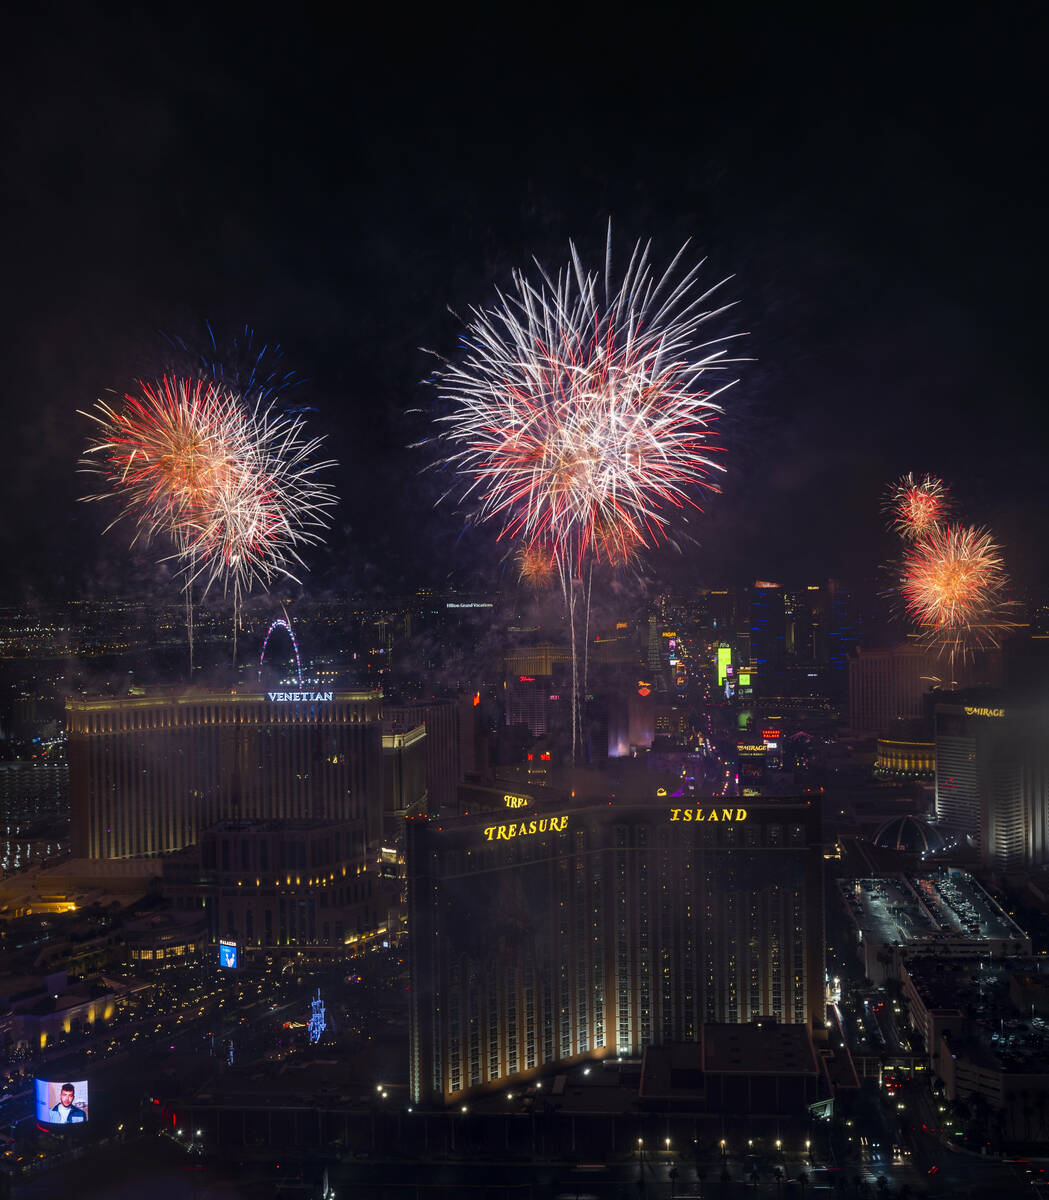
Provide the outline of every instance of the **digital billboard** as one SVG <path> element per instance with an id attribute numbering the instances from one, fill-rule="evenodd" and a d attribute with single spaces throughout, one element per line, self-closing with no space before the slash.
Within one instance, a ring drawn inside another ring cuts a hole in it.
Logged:
<path id="1" fill-rule="evenodd" d="M 721 687 L 725 682 L 727 675 L 727 669 L 731 662 L 732 652 L 730 647 L 725 645 L 720 645 L 717 651 L 717 678 L 718 686 Z"/>
<path id="2" fill-rule="evenodd" d="M 50 1081 L 37 1078 L 35 1082 L 36 1118 L 39 1125 L 64 1125 L 82 1123 L 88 1121 L 88 1084 L 87 1080 L 75 1081 Z"/>
<path id="3" fill-rule="evenodd" d="M 219 943 L 219 965 L 224 968 L 235 969 L 238 967 L 238 947 L 236 942 L 221 940 Z"/>

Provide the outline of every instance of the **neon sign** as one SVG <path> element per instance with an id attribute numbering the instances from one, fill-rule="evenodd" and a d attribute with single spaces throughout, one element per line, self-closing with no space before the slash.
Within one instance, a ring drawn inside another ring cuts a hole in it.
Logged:
<path id="1" fill-rule="evenodd" d="M 1005 717 L 1005 710 L 1001 708 L 978 707 L 964 706 L 964 711 L 967 716 L 978 716 L 1000 718 Z"/>
<path id="2" fill-rule="evenodd" d="M 746 821 L 748 814 L 745 808 L 704 809 L 700 808 L 672 808 L 668 819 L 672 822 L 678 821 L 706 823 Z"/>
<path id="3" fill-rule="evenodd" d="M 483 831 L 486 841 L 507 840 L 522 836 L 531 836 L 538 833 L 553 832 L 562 832 L 567 828 L 568 815 L 559 817 L 537 818 L 530 821 L 486 827 Z"/>
<path id="4" fill-rule="evenodd" d="M 313 691 L 302 691 L 298 692 L 267 692 L 267 697 L 271 702 L 280 703 L 299 703 L 328 702 L 333 700 L 334 692 L 330 691 L 321 692 Z"/>
<path id="5" fill-rule="evenodd" d="M 530 801 L 529 797 L 510 794 L 504 794 L 503 798 L 504 804 L 507 808 L 515 809 L 526 807 Z"/>
<path id="6" fill-rule="evenodd" d="M 260 683 L 266 652 L 271 636 L 276 628 L 283 628 L 288 633 L 294 650 L 298 683 L 301 689 L 302 683 L 302 669 L 298 644 L 291 623 L 281 617 L 272 622 L 265 636 L 259 661 L 259 667 Z"/>

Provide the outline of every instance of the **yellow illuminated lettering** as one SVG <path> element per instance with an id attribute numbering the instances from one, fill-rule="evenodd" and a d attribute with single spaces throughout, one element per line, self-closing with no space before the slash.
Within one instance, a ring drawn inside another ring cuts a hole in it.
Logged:
<path id="1" fill-rule="evenodd" d="M 700 808 L 693 809 L 685 808 L 674 808 L 669 810 L 668 820 L 673 821 L 696 822 L 701 823 L 743 821 L 747 820 L 749 814 L 745 808 L 725 808 L 720 811 L 716 809 L 704 810 Z"/>
<path id="2" fill-rule="evenodd" d="M 520 836 L 529 836 L 550 831 L 559 832 L 566 830 L 568 823 L 568 815 L 563 816 L 543 817 L 515 823 L 492 826 L 483 828 L 483 834 L 486 841 L 510 840 Z"/>

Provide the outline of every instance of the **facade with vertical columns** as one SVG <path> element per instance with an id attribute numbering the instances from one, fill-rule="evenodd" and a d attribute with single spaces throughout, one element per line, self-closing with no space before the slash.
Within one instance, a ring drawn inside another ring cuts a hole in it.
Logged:
<path id="1" fill-rule="evenodd" d="M 562 1063 L 609 1055 L 640 1055 L 648 1045 L 698 1040 L 705 1022 L 745 1023 L 761 1016 L 811 1028 L 824 1020 L 823 858 L 818 810 L 812 800 L 730 802 L 690 798 L 629 805 L 543 806 L 449 818 L 418 817 L 407 821 L 408 926 L 411 981 L 411 1090 L 416 1102 L 453 1103 L 473 1093 L 519 1083 Z"/>
<path id="2" fill-rule="evenodd" d="M 116 858 L 167 853 L 196 843 L 204 830 L 220 821 L 237 818 L 350 820 L 360 826 L 360 854 L 381 835 L 382 773 L 379 691 L 237 694 L 192 691 L 175 694 L 68 701 L 66 710 L 70 775 L 71 840 L 74 856 L 96 858 Z"/>

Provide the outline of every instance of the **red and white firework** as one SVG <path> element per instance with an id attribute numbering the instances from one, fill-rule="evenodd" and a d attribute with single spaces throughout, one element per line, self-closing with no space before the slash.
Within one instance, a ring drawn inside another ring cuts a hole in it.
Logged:
<path id="1" fill-rule="evenodd" d="M 278 576 L 294 578 L 293 566 L 300 563 L 299 547 L 319 541 L 335 496 L 317 474 L 333 464 L 315 459 L 321 440 L 305 438 L 302 417 L 279 414 L 271 407 L 250 407 L 237 395 L 213 382 L 166 377 L 154 383 L 141 383 L 118 407 L 101 400 L 89 415 L 99 427 L 79 466 L 100 481 L 99 490 L 85 500 L 116 497 L 121 509 L 111 526 L 124 518 L 134 525 L 133 541 L 168 537 L 188 587 L 201 578 L 206 591 L 217 582 L 237 600 L 258 585 L 267 586 Z"/>
<path id="2" fill-rule="evenodd" d="M 908 473 L 888 487 L 883 506 L 890 519 L 890 528 L 906 540 L 920 538 L 948 518 L 949 510 L 947 490 L 941 480 L 928 474 L 917 480 L 913 473 Z"/>
<path id="3" fill-rule="evenodd" d="M 648 246 L 636 246 L 620 286 L 612 287 L 609 257 L 604 275 L 584 270 L 573 246 L 571 264 L 553 279 L 543 271 L 535 282 L 516 272 L 511 290 L 491 309 L 474 309 L 463 337 L 464 356 L 439 368 L 435 381 L 453 410 L 441 420 L 440 438 L 450 445 L 446 460 L 464 480 L 463 496 L 475 520 L 499 525 L 499 537 L 515 544 L 551 546 L 563 581 L 580 576 L 586 563 L 619 563 L 666 539 L 672 522 L 698 506 L 696 491 L 718 489 L 716 476 L 724 469 L 714 435 L 720 396 L 735 380 L 727 378 L 729 336 L 705 338 L 705 326 L 729 306 L 707 306 L 716 287 L 700 290 L 695 266 L 673 282 L 684 248 L 661 277 L 651 270 Z"/>

